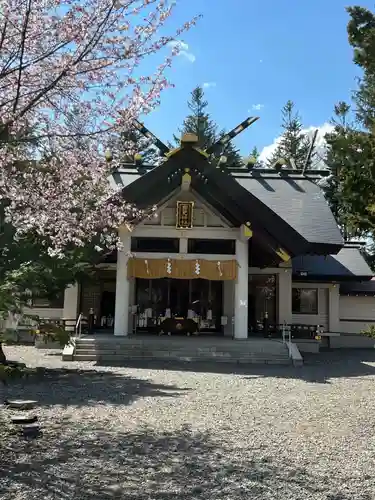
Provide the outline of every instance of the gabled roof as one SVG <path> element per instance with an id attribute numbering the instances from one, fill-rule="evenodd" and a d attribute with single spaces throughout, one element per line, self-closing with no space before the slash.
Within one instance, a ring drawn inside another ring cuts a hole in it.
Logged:
<path id="1" fill-rule="evenodd" d="M 330 281 L 349 281 L 370 280 L 374 275 L 373 271 L 369 267 L 358 246 L 346 246 L 336 255 L 330 255 L 326 257 L 320 256 L 300 256 L 296 257 L 292 260 L 292 264 L 294 279 L 298 279 L 304 281 L 308 280 L 321 281 L 327 280 Z"/>
<path id="2" fill-rule="evenodd" d="M 256 171 L 250 173 L 233 175 L 226 170 L 213 167 L 204 155 L 193 148 L 178 149 L 166 162 L 142 174 L 131 174 L 129 170 L 119 171 L 114 174 L 118 184 L 123 185 L 123 196 L 128 202 L 136 204 L 140 208 L 145 209 L 160 202 L 181 185 L 181 177 L 186 169 L 190 169 L 193 189 L 228 220 L 236 226 L 250 222 L 255 236 L 273 248 L 279 246 L 292 256 L 304 254 L 317 254 L 324 255 L 336 253 L 343 247 L 343 241 L 335 220 L 319 187 L 306 176 L 297 176 L 273 174 L 258 175 Z"/>
<path id="3" fill-rule="evenodd" d="M 282 176 L 275 174 L 259 176 L 254 175 L 245 177 L 236 176 L 236 180 L 240 185 L 270 208 L 292 227 L 310 243 L 342 246 L 343 242 L 341 234 L 333 215 L 321 189 L 317 184 L 304 175 Z"/>

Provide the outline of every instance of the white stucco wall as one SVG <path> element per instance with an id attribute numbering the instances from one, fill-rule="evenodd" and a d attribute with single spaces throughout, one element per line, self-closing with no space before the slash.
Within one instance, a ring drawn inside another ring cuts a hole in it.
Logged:
<path id="1" fill-rule="evenodd" d="M 375 325 L 375 297 L 365 296 L 340 296 L 339 308 L 340 326 L 341 332 L 346 333 L 359 333 L 370 325 Z"/>
<path id="2" fill-rule="evenodd" d="M 49 308 L 45 307 L 47 308 L 25 308 L 24 311 L 25 314 L 35 315 L 43 319 L 62 319 L 63 317 L 63 309 L 61 308 Z"/>

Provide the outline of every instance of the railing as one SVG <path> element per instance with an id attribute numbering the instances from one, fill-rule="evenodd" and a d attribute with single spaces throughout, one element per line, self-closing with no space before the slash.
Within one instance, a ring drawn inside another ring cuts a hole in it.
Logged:
<path id="1" fill-rule="evenodd" d="M 290 348 L 292 340 L 291 330 L 291 326 L 284 323 L 282 326 L 282 340 L 284 344 L 288 344 L 289 348 Z"/>
<path id="2" fill-rule="evenodd" d="M 290 331 L 291 339 L 302 340 L 316 340 L 324 334 L 325 329 L 320 325 L 296 324 L 290 324 L 286 323 L 278 324 L 270 323 L 266 325 L 260 323 L 258 327 L 249 330 L 249 335 L 257 335 L 268 338 L 281 339 L 283 338 L 283 332 L 285 329 L 285 336 L 289 335 L 288 331 Z"/>
<path id="3" fill-rule="evenodd" d="M 83 313 L 80 313 L 77 320 L 75 327 L 75 336 L 76 338 L 80 338 L 82 333 L 82 323 Z"/>

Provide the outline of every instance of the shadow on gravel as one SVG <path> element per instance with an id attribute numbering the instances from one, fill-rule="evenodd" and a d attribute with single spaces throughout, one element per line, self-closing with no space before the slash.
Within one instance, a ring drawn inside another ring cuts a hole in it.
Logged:
<path id="1" fill-rule="evenodd" d="M 170 385 L 159 385 L 148 381 L 106 371 L 56 368 L 56 369 L 41 367 L 34 369 L 30 369 L 28 375 L 22 379 L 10 383 L 6 389 L 5 396 L 9 399 L 30 399 L 38 401 L 38 405 L 45 406 L 45 405 L 80 406 L 95 405 L 99 403 L 119 405 L 128 405 L 140 398 L 153 397 L 165 397 L 172 398 L 180 396 L 183 392 L 189 390 Z"/>
<path id="2" fill-rule="evenodd" d="M 294 457 L 284 456 L 282 449 L 278 457 L 268 457 L 263 449 L 245 448 L 236 448 L 230 443 L 217 444 L 208 433 L 202 434 L 195 433 L 186 427 L 175 433 L 159 433 L 146 429 L 138 433 L 122 433 L 101 429 L 93 421 L 66 426 L 57 433 L 47 430 L 43 438 L 27 445 L 12 440 L 5 451 L 0 442 L 0 496 L 2 500 L 25 498 L 29 500 L 60 500 L 64 499 L 95 500 L 117 499 L 128 500 L 187 500 L 202 499 L 229 500 L 276 498 L 280 500 L 300 499 L 359 500 L 371 500 L 371 486 L 375 478 L 373 472 L 364 477 L 345 477 L 339 471 L 334 474 L 323 470 L 315 463 L 302 468 L 293 463 Z"/>
<path id="3" fill-rule="evenodd" d="M 238 364 L 214 362 L 201 362 L 159 361 L 132 361 L 128 360 L 121 363 L 114 363 L 98 362 L 95 366 L 120 367 L 191 372 L 244 375 L 251 378 L 258 377 L 297 379 L 315 383 L 329 383 L 330 379 L 375 376 L 375 350 L 362 349 L 356 350 L 349 350 L 341 349 L 312 354 L 307 353 L 304 357 L 304 367 L 295 367 L 288 365 L 274 365 Z M 374 363 L 373 367 L 366 363 Z"/>

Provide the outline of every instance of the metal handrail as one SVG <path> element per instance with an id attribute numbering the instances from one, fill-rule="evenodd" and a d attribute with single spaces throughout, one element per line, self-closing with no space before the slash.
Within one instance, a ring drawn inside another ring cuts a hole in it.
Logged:
<path id="1" fill-rule="evenodd" d="M 288 344 L 289 355 L 291 358 L 291 347 L 292 343 L 291 326 L 286 324 L 285 321 L 282 326 L 282 340 L 283 344 Z"/>
<path id="2" fill-rule="evenodd" d="M 292 336 L 291 335 L 291 328 L 290 325 L 287 329 L 288 335 L 288 340 L 289 352 L 291 353 Z"/>
<path id="3" fill-rule="evenodd" d="M 76 338 L 80 338 L 82 333 L 82 323 L 83 313 L 81 312 L 78 317 L 78 318 L 76 322 L 75 329 L 75 334 Z"/>

